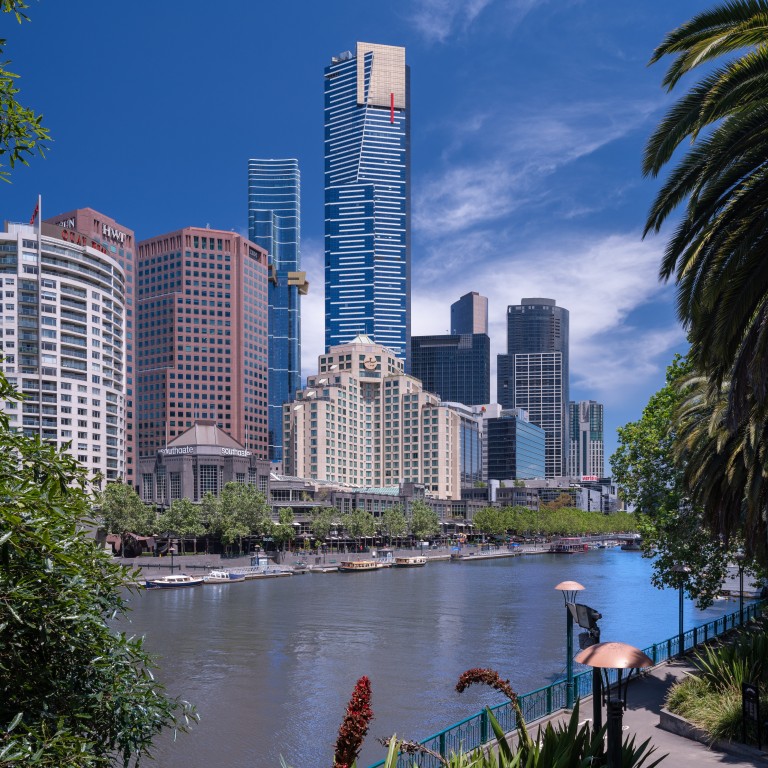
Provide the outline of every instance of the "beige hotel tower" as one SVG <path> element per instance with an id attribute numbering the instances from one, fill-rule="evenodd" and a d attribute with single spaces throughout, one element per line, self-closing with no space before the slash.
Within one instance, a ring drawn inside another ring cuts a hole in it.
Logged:
<path id="1" fill-rule="evenodd" d="M 459 452 L 460 419 L 455 412 L 442 405 L 439 396 L 423 391 L 421 381 L 405 373 L 402 361 L 390 350 L 361 335 L 346 344 L 331 347 L 329 352 L 319 357 L 318 375 L 308 376 L 306 388 L 297 392 L 297 399 L 284 405 L 284 469 L 288 475 L 339 482 L 361 487 L 392 486 L 402 482 L 424 483 L 427 491 L 440 498 L 460 499 Z"/>

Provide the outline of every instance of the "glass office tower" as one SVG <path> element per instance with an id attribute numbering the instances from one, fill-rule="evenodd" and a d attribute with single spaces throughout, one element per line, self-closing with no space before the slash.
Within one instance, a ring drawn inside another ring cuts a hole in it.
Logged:
<path id="1" fill-rule="evenodd" d="M 569 473 L 573 478 L 592 479 L 598 479 L 605 476 L 604 465 L 604 436 L 603 432 L 604 416 L 604 408 L 602 404 L 589 399 L 589 401 L 569 402 L 570 460 Z"/>
<path id="2" fill-rule="evenodd" d="M 249 238 L 269 253 L 268 322 L 269 327 L 268 382 L 269 460 L 282 462 L 282 404 L 292 400 L 301 385 L 301 322 L 300 297 L 307 289 L 305 273 L 300 271 L 300 174 L 297 159 L 250 159 L 248 166 L 248 192 Z"/>
<path id="3" fill-rule="evenodd" d="M 325 74 L 325 350 L 364 335 L 393 351 L 400 359 L 406 359 L 410 336 L 410 127 L 409 70 L 405 63 L 405 48 L 357 42 L 355 53 L 347 52 L 333 58 Z"/>
<path id="4" fill-rule="evenodd" d="M 569 451 L 569 437 L 567 427 L 569 392 L 569 311 L 557 305 L 552 298 L 523 298 L 520 305 L 509 306 L 507 310 L 507 354 L 497 357 L 497 399 L 504 409 L 521 408 L 527 411 L 531 422 L 546 431 L 546 478 L 567 475 Z"/>

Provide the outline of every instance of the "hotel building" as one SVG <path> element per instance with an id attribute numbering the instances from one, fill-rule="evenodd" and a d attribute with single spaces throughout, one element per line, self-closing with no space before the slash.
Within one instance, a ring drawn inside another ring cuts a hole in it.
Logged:
<path id="1" fill-rule="evenodd" d="M 134 231 L 113 219 L 91 208 L 81 208 L 57 215 L 45 221 L 50 224 L 86 235 L 93 241 L 99 243 L 120 266 L 125 277 L 125 311 L 123 340 L 125 349 L 125 467 L 123 481 L 133 487 L 137 486 L 135 417 L 134 404 L 134 352 L 133 348 L 135 309 L 135 298 L 134 293 L 136 256 Z"/>
<path id="2" fill-rule="evenodd" d="M 347 344 L 335 346 L 319 357 L 318 374 L 308 377 L 306 387 L 298 392 L 296 401 L 284 406 L 284 462 L 286 475 L 348 483 L 357 486 L 391 486 L 404 482 L 423 483 L 428 492 L 445 499 L 460 499 L 460 418 L 435 395 L 424 391 L 420 381 L 404 373 L 403 361 L 390 350 L 361 335 Z"/>
<path id="3" fill-rule="evenodd" d="M 250 159 L 248 165 L 248 198 L 249 236 L 252 241 L 267 251 L 269 268 L 269 343 L 268 347 L 269 371 L 269 459 L 278 462 L 282 461 L 282 405 L 292 399 L 301 384 L 301 318 L 300 299 L 309 290 L 305 272 L 300 271 L 300 176 L 297 159 Z"/>
<path id="4" fill-rule="evenodd" d="M 126 364 L 126 286 L 124 272 L 116 257 L 98 239 L 74 229 L 43 223 L 36 226 L 10 223 L 0 235 L 0 278 L 2 282 L 2 312 L 0 316 L 0 339 L 3 358 L 0 365 L 11 383 L 24 394 L 24 401 L 0 404 L 10 417 L 10 426 L 67 449 L 90 473 L 111 481 L 123 480 L 126 471 L 125 440 L 128 431 L 125 418 Z"/>
<path id="5" fill-rule="evenodd" d="M 267 255 L 263 249 L 234 232 L 190 227 L 139 242 L 138 252 L 137 287 L 138 304 L 136 341 L 137 357 L 137 409 L 140 459 L 154 455 L 198 421 L 212 422 L 259 459 L 267 459 L 268 338 Z"/>
<path id="6" fill-rule="evenodd" d="M 325 72 L 325 350 L 350 341 L 362 334 L 393 351 L 403 361 L 406 357 L 410 336 L 410 104 L 409 69 L 405 63 L 405 49 L 401 47 L 357 42 L 356 50 L 334 57 Z"/>

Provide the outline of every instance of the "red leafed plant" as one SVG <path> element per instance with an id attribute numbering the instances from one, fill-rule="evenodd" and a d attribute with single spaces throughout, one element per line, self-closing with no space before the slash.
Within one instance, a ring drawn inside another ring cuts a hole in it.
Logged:
<path id="1" fill-rule="evenodd" d="M 530 745 L 531 743 L 517 695 L 513 690 L 509 680 L 502 680 L 497 671 L 487 668 L 472 668 L 461 674 L 455 689 L 460 693 L 474 683 L 483 683 L 502 693 L 510 700 L 515 712 L 517 724 L 521 739 L 525 743 Z"/>
<path id="2" fill-rule="evenodd" d="M 335 747 L 334 764 L 336 768 L 350 768 L 355 762 L 362 746 L 363 741 L 368 731 L 369 724 L 373 717 L 373 712 L 370 705 L 371 701 L 371 685 L 368 676 L 363 676 L 357 682 L 346 710 L 345 716 L 340 727 Z"/>

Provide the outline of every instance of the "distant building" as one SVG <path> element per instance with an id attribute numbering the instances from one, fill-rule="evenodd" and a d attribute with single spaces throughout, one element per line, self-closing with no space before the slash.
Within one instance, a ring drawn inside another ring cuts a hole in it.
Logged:
<path id="1" fill-rule="evenodd" d="M 267 254 L 262 248 L 234 232 L 190 227 L 141 241 L 138 247 L 138 307 L 136 329 L 139 457 L 151 457 L 198 421 L 211 421 L 260 459 L 268 458 L 267 392 L 268 386 Z"/>
<path id="2" fill-rule="evenodd" d="M 81 233 L 100 245 L 120 266 L 125 277 L 125 316 L 123 321 L 125 356 L 125 468 L 122 480 L 133 487 L 137 486 L 136 458 L 137 454 L 134 367 L 134 347 L 136 307 L 136 283 L 135 279 L 136 261 L 136 244 L 134 231 L 110 217 L 91 208 L 80 208 L 46 219 L 46 223 L 71 232 Z"/>
<path id="3" fill-rule="evenodd" d="M 587 480 L 596 480 L 604 476 L 603 405 L 594 401 L 569 402 L 569 413 L 570 450 L 569 473 L 571 477 Z"/>
<path id="4" fill-rule="evenodd" d="M 410 372 L 423 383 L 425 389 L 438 395 L 444 400 L 471 405 L 480 405 L 490 401 L 490 340 L 486 333 L 478 334 L 413 336 L 411 340 Z"/>
<path id="5" fill-rule="evenodd" d="M 71 227 L 43 223 L 36 226 L 9 223 L 0 235 L 0 277 L 3 299 L 0 310 L 0 366 L 10 382 L 25 396 L 22 402 L 1 402 L 0 407 L 8 415 L 11 428 L 67 449 L 92 476 L 99 475 L 111 482 L 126 478 L 126 434 L 130 434 L 126 422 L 126 278 L 116 256 L 97 238 Z"/>
<path id="6" fill-rule="evenodd" d="M 488 479 L 501 481 L 529 479 L 543 476 L 545 468 L 545 433 L 543 429 L 529 422 L 526 413 L 518 409 L 502 411 L 500 417 L 489 419 L 487 423 L 488 465 Z"/>
<path id="7" fill-rule="evenodd" d="M 445 499 L 460 499 L 459 444 L 460 420 L 458 415 L 440 402 L 438 396 L 424 391 L 420 381 L 404 373 L 403 361 L 391 351 L 362 335 L 346 344 L 335 346 L 318 359 L 318 374 L 308 377 L 305 388 L 299 391 L 296 400 L 284 407 L 284 465 L 287 474 L 360 486 L 386 486 L 402 483 L 421 483 L 428 492 Z"/>
<path id="8" fill-rule="evenodd" d="M 474 291 L 466 294 L 451 305 L 450 326 L 450 333 L 455 335 L 470 334 L 488 334 L 488 299 Z"/>
<path id="9" fill-rule="evenodd" d="M 272 461 L 282 461 L 282 406 L 293 398 L 301 383 L 301 296 L 308 292 L 306 273 L 301 271 L 300 248 L 300 176 L 297 159 L 250 159 L 248 165 L 248 194 L 249 236 L 252 241 L 267 251 L 269 267 L 269 353 L 269 456 Z"/>
<path id="10" fill-rule="evenodd" d="M 392 350 L 398 358 L 405 361 L 410 337 L 410 226 L 410 97 L 409 76 L 404 47 L 358 42 L 354 53 L 348 51 L 333 58 L 325 73 L 325 350 L 349 342 L 361 333 Z"/>
<path id="11" fill-rule="evenodd" d="M 140 496 L 146 502 L 167 507 L 174 501 L 185 498 L 199 503 L 208 492 L 218 497 L 226 483 L 233 482 L 252 485 L 268 497 L 269 491 L 269 464 L 266 460 L 257 458 L 255 454 L 208 420 L 195 423 L 166 446 L 157 450 L 155 455 L 142 458 L 140 462 Z"/>
<path id="12" fill-rule="evenodd" d="M 523 408 L 529 415 L 530 421 L 546 431 L 546 477 L 563 476 L 568 469 L 569 443 L 567 428 L 569 393 L 569 311 L 556 305 L 555 300 L 544 298 L 523 298 L 520 305 L 509 306 L 507 310 L 507 354 L 498 356 L 497 373 L 497 397 L 503 408 Z"/>
<path id="13" fill-rule="evenodd" d="M 443 402 L 444 405 L 457 413 L 460 419 L 459 458 L 461 488 L 473 487 L 483 482 L 483 418 L 471 408 L 461 403 Z"/>

